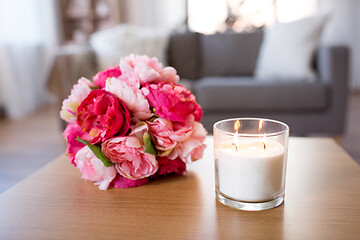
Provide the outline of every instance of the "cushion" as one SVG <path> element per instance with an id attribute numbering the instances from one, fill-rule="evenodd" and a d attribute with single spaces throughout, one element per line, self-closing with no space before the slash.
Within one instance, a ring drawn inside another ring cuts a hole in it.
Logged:
<path id="1" fill-rule="evenodd" d="M 288 23 L 280 23 L 265 31 L 264 40 L 261 47 L 259 56 L 256 67 L 255 76 L 266 80 L 271 78 L 284 79 L 288 79 L 288 80 L 301 78 L 310 81 L 315 81 L 315 75 L 311 67 L 312 59 L 315 50 L 320 40 L 321 34 L 326 18 L 322 16 L 320 17 L 316 17 L 308 18 Z"/>
<path id="2" fill-rule="evenodd" d="M 179 33 L 172 33 L 169 40 L 168 51 L 168 62 L 170 66 L 174 67 L 177 71 L 179 76 L 183 78 L 195 80 L 198 76 L 199 68 L 199 40 L 198 33 L 189 31 Z"/>
<path id="3" fill-rule="evenodd" d="M 257 32 L 245 33 L 219 33 L 211 35 L 201 35 L 201 52 L 202 76 L 234 76 L 253 75 L 257 59 L 260 46 L 262 41 L 263 35 L 263 31 L 255 31 Z"/>
<path id="4" fill-rule="evenodd" d="M 103 70 L 110 66 L 115 66 L 119 64 L 121 57 L 124 57 L 132 53 L 140 55 L 147 55 L 150 57 L 157 57 L 162 64 L 167 65 L 165 54 L 168 40 L 168 34 L 166 31 L 156 28 L 151 28 L 139 27 L 127 24 L 122 24 L 115 27 L 100 31 L 93 34 L 90 39 L 90 43 L 96 54 L 98 63 L 99 70 Z"/>
<path id="5" fill-rule="evenodd" d="M 232 110 L 251 110 L 256 111 L 260 110 L 267 111 L 285 111 L 310 110 L 316 110 L 326 108 L 327 99 L 329 92 L 329 86 L 321 83 L 310 83 L 302 81 L 302 79 L 280 82 L 268 81 L 270 82 L 264 82 L 248 77 L 228 77 L 224 78 L 212 77 L 208 77 L 196 82 L 194 86 L 196 96 L 198 102 L 205 111 Z"/>

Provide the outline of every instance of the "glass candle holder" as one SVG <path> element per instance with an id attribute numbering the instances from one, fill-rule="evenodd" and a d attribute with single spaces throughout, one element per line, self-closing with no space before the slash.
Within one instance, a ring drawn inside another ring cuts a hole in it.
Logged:
<path id="1" fill-rule="evenodd" d="M 285 189 L 286 167 L 288 151 L 289 127 L 285 124 L 275 120 L 252 118 L 240 118 L 223 120 L 215 123 L 213 128 L 214 136 L 215 176 L 215 190 L 217 198 L 220 202 L 226 205 L 237 209 L 254 211 L 270 209 L 278 206 L 283 202 Z"/>

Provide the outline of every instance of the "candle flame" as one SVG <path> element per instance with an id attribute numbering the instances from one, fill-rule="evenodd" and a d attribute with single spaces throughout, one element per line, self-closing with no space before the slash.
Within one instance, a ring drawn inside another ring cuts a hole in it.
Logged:
<path id="1" fill-rule="evenodd" d="M 259 121 L 259 127 L 258 125 L 259 131 L 261 131 L 264 125 L 264 121 L 262 120 Z"/>
<path id="2" fill-rule="evenodd" d="M 238 120 L 240 119 L 236 120 L 235 124 L 234 125 L 234 129 L 236 133 L 237 133 L 241 125 L 240 121 Z"/>

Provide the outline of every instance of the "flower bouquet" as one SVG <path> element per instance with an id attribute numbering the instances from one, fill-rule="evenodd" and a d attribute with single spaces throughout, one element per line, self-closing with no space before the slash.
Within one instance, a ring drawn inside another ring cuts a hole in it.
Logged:
<path id="1" fill-rule="evenodd" d="M 119 66 L 109 68 L 96 74 L 91 81 L 85 78 L 80 78 L 77 84 L 73 86 L 70 96 L 64 100 L 60 114 L 61 118 L 69 123 L 63 133 L 67 143 L 66 153 L 71 162 L 80 170 L 83 179 L 94 181 L 102 191 L 110 187 L 125 188 L 143 185 L 160 176 L 170 174 L 183 174 L 186 170 L 186 164 L 201 158 L 205 147 L 203 143 L 207 133 L 200 122 L 202 115 L 202 109 L 189 90 L 177 83 L 179 77 L 175 69 L 171 67 L 163 67 L 156 58 L 151 58 L 133 54 L 121 59 Z"/>

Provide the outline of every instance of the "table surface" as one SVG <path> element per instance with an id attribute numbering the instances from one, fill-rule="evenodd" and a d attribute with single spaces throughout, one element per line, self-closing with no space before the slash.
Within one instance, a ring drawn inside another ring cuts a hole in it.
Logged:
<path id="1" fill-rule="evenodd" d="M 126 189 L 111 189 L 103 192 L 90 182 L 81 179 L 80 172 L 68 162 L 65 156 L 61 156 L 28 178 L 0 196 L 0 239 L 159 239 L 360 239 L 360 168 L 342 148 L 329 138 L 290 138 L 285 203 L 274 209 L 256 212 L 236 210 L 223 205 L 216 200 L 214 189 L 213 144 L 212 137 L 208 137 L 206 141 L 208 146 L 203 158 L 189 166 L 187 175 L 180 177 L 169 177 L 158 180 L 141 187 Z"/>

